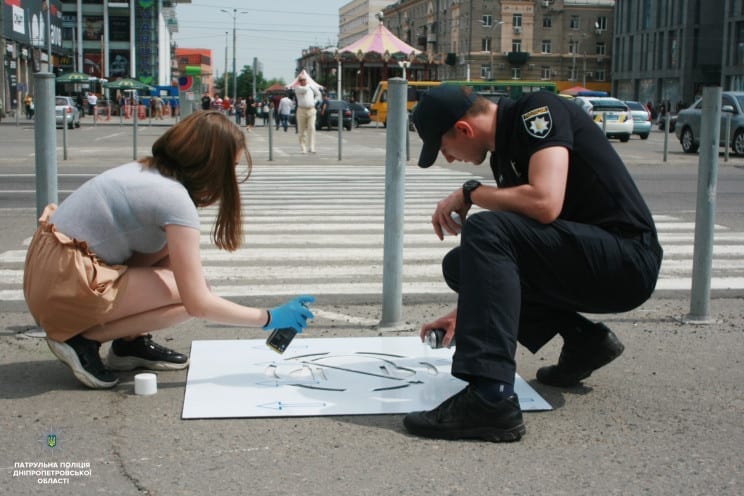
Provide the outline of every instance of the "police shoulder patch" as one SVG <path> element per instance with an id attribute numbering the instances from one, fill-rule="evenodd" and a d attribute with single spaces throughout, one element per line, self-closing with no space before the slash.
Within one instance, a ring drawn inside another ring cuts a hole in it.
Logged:
<path id="1" fill-rule="evenodd" d="M 552 127 L 552 119 L 548 106 L 541 106 L 522 114 L 522 119 L 526 130 L 529 135 L 539 139 L 542 139 L 548 136 Z"/>

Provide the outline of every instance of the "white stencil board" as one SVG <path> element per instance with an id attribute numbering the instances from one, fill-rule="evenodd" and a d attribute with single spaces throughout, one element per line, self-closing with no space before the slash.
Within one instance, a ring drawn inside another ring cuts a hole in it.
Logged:
<path id="1" fill-rule="evenodd" d="M 304 338 L 297 336 L 282 355 L 267 347 L 264 340 L 210 340 L 193 342 L 184 399 L 182 418 L 229 418 L 377 414 L 398 414 L 431 409 L 463 388 L 467 384 L 450 375 L 453 349 L 431 349 L 415 337 Z M 551 406 L 518 375 L 515 386 L 523 410 L 552 410 Z"/>

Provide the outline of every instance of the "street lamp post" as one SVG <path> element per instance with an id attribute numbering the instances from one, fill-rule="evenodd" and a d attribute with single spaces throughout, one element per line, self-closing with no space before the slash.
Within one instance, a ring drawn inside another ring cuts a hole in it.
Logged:
<path id="1" fill-rule="evenodd" d="M 228 75 L 227 77 L 228 71 L 228 32 L 225 32 L 225 66 L 223 77 L 224 92 L 225 96 L 228 96 L 228 85 L 227 81 Z"/>
<path id="2" fill-rule="evenodd" d="M 237 86 L 236 63 L 236 22 L 238 14 L 244 14 L 249 12 L 247 11 L 239 11 L 235 7 L 232 11 L 233 21 L 233 49 L 232 66 L 233 90 L 232 103 L 234 104 L 237 98 Z M 223 12 L 230 14 L 230 11 L 226 9 L 219 9 Z M 225 83 L 226 87 L 227 85 L 226 81 Z"/>
<path id="3" fill-rule="evenodd" d="M 489 39 L 489 47 L 490 63 L 489 67 L 490 75 L 489 73 L 490 79 L 495 80 L 494 74 L 493 53 L 493 46 L 494 36 L 492 35 Z M 504 24 L 504 20 L 493 20 L 491 24 L 487 24 L 483 21 L 480 22 L 482 26 L 491 30 L 498 26 L 499 27 Z"/>
<path id="4" fill-rule="evenodd" d="M 407 80 L 407 76 L 406 72 L 409 67 L 410 67 L 411 63 L 410 61 L 406 60 L 402 61 L 398 61 L 398 65 L 402 68 L 402 78 Z"/>
<path id="5" fill-rule="evenodd" d="M 582 86 L 586 88 L 586 53 L 585 51 L 582 55 L 583 63 L 583 75 Z"/>
<path id="6" fill-rule="evenodd" d="M 48 72 L 53 72 L 52 68 L 52 64 L 51 31 L 51 1 L 43 0 L 41 7 L 42 11 L 45 11 L 46 15 L 46 34 L 47 42 L 48 64 Z"/>

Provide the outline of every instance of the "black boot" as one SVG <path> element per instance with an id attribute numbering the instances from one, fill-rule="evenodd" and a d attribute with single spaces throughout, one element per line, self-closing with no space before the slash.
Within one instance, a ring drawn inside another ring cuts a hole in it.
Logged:
<path id="1" fill-rule="evenodd" d="M 538 380 L 544 384 L 560 387 L 570 387 L 578 385 L 582 380 L 590 376 L 593 371 L 609 363 L 621 355 L 624 350 L 624 346 L 613 332 L 602 323 L 597 323 L 589 327 L 583 328 L 569 336 L 564 336 L 565 342 L 560 354 L 557 365 L 543 367 L 538 370 L 536 376 Z"/>

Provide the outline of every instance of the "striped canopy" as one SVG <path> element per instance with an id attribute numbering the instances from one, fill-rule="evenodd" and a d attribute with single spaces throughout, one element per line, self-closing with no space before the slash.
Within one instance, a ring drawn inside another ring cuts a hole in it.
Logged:
<path id="1" fill-rule="evenodd" d="M 381 22 L 375 31 L 339 50 L 340 53 L 347 52 L 364 55 L 370 53 L 375 53 L 383 55 L 387 52 L 389 55 L 402 54 L 408 56 L 421 54 L 421 51 L 407 44 L 398 38 L 384 26 Z"/>

